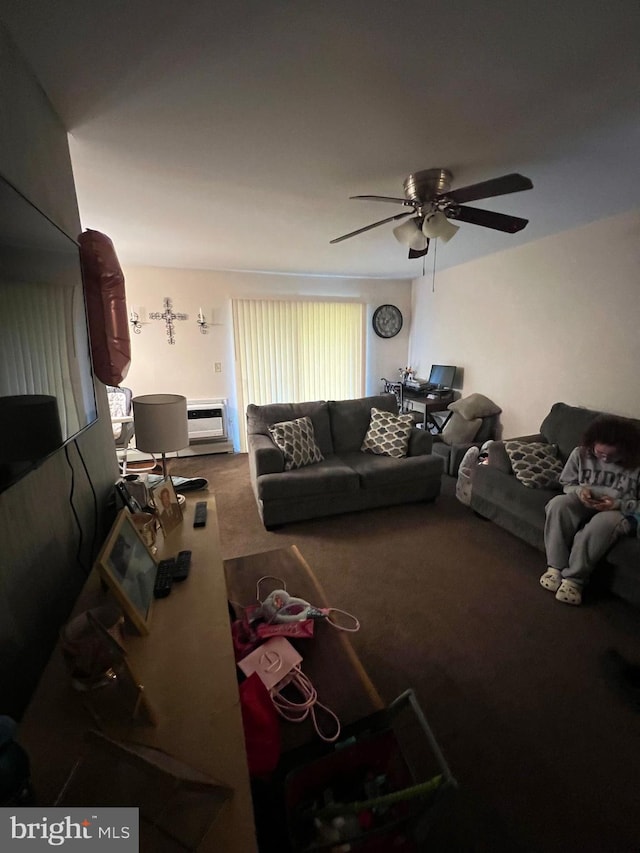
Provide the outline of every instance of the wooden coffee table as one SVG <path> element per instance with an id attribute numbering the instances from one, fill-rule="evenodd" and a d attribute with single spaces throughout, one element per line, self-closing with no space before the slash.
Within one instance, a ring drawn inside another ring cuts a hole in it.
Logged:
<path id="1" fill-rule="evenodd" d="M 318 700 L 336 713 L 343 726 L 354 722 L 384 707 L 382 700 L 362 665 L 352 646 L 349 633 L 337 629 L 323 619 L 315 621 L 313 638 L 292 641 L 302 657 L 302 670 L 311 680 L 318 693 Z M 312 570 L 296 546 L 225 560 L 224 565 L 229 600 L 238 614 L 242 607 L 257 603 L 256 581 L 265 576 L 281 579 L 290 595 L 301 598 L 319 607 L 339 606 L 339 602 L 327 602 L 325 595 Z M 318 737 L 311 721 L 307 719 L 301 723 L 290 723 L 283 721 L 282 729 L 283 751 L 298 747 Z M 270 580 L 263 583 L 263 595 L 280 586 L 277 580 Z"/>

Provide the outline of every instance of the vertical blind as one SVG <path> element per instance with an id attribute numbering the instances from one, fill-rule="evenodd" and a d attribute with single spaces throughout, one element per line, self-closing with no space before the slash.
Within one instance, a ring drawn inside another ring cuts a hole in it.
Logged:
<path id="1" fill-rule="evenodd" d="M 84 323 L 84 304 L 80 288 L 57 286 L 50 283 L 25 287 L 23 282 L 7 282 L 3 288 L 3 333 L 0 337 L 0 392 L 2 396 L 17 395 L 48 394 L 57 397 L 62 434 L 69 437 L 87 424 L 83 417 L 84 407 L 79 408 L 77 401 L 82 399 L 90 402 L 93 398 L 93 386 L 83 382 L 83 378 L 78 368 L 79 353 L 75 351 L 73 323 Z"/>
<path id="2" fill-rule="evenodd" d="M 232 301 L 239 413 L 244 413 L 249 402 L 260 405 L 276 402 L 300 402 L 324 399 L 340 400 L 362 396 L 364 389 L 364 304 L 352 302 L 319 302 L 241 299 Z M 241 449 L 246 450 L 245 420 L 242 414 L 239 418 Z"/>

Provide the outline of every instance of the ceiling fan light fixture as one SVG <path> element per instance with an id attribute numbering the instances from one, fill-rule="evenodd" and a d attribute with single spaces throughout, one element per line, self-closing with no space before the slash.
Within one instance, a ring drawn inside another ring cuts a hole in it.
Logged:
<path id="1" fill-rule="evenodd" d="M 425 236 L 431 238 L 438 238 L 445 243 L 449 241 L 456 233 L 459 229 L 459 226 L 453 225 L 441 211 L 434 211 L 424 217 L 422 231 Z"/>
<path id="2" fill-rule="evenodd" d="M 393 233 L 398 242 L 416 251 L 423 251 L 428 247 L 429 241 L 427 237 L 423 232 L 421 228 L 422 223 L 420 217 L 415 217 L 394 228 Z"/>

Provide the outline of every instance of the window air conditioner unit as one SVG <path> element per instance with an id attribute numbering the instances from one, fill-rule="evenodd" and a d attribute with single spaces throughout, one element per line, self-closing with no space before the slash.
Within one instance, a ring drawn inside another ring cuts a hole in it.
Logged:
<path id="1" fill-rule="evenodd" d="M 197 400 L 187 401 L 188 434 L 190 443 L 202 441 L 223 441 L 228 439 L 227 420 L 227 400 L 216 399 L 218 400 Z"/>

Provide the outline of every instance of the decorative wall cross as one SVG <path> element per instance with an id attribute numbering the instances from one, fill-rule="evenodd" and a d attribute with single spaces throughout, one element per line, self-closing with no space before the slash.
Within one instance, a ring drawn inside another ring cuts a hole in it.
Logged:
<path id="1" fill-rule="evenodd" d="M 164 320 L 166 327 L 166 334 L 168 338 L 168 344 L 172 345 L 175 344 L 174 329 L 174 320 L 188 320 L 188 314 L 174 312 L 172 306 L 172 301 L 170 297 L 165 297 L 163 302 L 164 308 L 164 312 L 151 312 L 149 315 L 150 319 L 159 320 Z"/>

